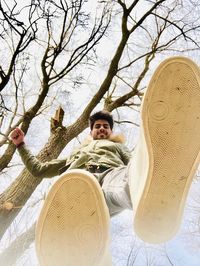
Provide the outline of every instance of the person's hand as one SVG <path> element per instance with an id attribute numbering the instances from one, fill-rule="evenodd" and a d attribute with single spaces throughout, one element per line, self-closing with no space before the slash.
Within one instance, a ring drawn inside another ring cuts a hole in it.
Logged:
<path id="1" fill-rule="evenodd" d="M 20 128 L 16 128 L 11 132 L 10 137 L 10 138 L 15 145 L 18 146 L 23 143 L 24 143 L 24 133 Z"/>

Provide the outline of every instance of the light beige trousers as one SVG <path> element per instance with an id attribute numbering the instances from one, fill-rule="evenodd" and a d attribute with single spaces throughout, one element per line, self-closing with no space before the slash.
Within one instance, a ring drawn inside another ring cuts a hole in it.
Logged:
<path id="1" fill-rule="evenodd" d="M 111 217 L 119 213 L 126 209 L 132 209 L 132 204 L 130 194 L 129 184 L 128 171 L 129 166 L 120 166 L 122 167 L 115 168 L 111 170 L 109 170 L 101 174 L 95 174 L 102 188 L 109 211 Z"/>

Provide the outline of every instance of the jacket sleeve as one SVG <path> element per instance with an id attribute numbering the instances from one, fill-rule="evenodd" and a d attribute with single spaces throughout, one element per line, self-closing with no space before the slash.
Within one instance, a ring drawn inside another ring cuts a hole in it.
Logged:
<path id="1" fill-rule="evenodd" d="M 121 144 L 121 147 L 120 152 L 121 158 L 125 165 L 127 165 L 129 162 L 131 158 L 131 153 L 127 147 L 125 145 Z"/>
<path id="2" fill-rule="evenodd" d="M 57 175 L 59 175 L 59 169 L 60 169 L 65 166 L 66 162 L 66 160 L 60 160 L 58 159 L 52 160 L 49 162 L 42 163 L 33 155 L 31 153 L 27 148 L 25 144 L 18 148 L 18 151 L 24 164 L 28 170 L 33 176 L 42 178 L 47 177 L 53 177 Z"/>

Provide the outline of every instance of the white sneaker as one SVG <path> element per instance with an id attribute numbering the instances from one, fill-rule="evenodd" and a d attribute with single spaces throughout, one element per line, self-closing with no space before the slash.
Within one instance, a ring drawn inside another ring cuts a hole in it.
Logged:
<path id="1" fill-rule="evenodd" d="M 112 265 L 111 256 L 109 253 L 109 221 L 110 221 L 108 209 L 106 205 L 103 193 L 99 184 L 93 175 L 83 170 L 70 170 L 63 174 L 53 186 L 48 194 L 41 212 L 39 218 L 36 229 L 36 250 L 40 265 L 45 266 L 108 266 Z"/>
<path id="2" fill-rule="evenodd" d="M 134 228 L 137 235 L 146 242 L 155 243 L 165 242 L 173 237 L 179 228 L 187 195 L 194 175 L 200 160 L 200 71 L 198 66 L 188 58 L 182 57 L 172 57 L 161 63 L 155 72 L 146 91 L 142 106 L 142 115 L 141 136 L 131 163 L 130 170 L 130 186 L 133 208 L 136 210 L 134 224 Z"/>

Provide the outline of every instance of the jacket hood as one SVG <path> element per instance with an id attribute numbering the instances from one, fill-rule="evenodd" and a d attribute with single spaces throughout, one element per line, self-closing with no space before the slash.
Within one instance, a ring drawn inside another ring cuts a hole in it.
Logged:
<path id="1" fill-rule="evenodd" d="M 109 140 L 113 141 L 114 142 L 121 143 L 121 144 L 125 143 L 125 136 L 121 134 L 117 134 L 117 135 L 112 134 L 109 138 Z"/>
<path id="2" fill-rule="evenodd" d="M 120 134 L 112 134 L 109 138 L 108 140 L 113 141 L 111 142 L 121 143 L 121 144 L 125 143 L 125 139 L 124 135 Z M 94 139 L 89 135 L 89 136 L 85 138 L 85 140 L 81 143 L 84 145 L 88 144 L 89 143 Z"/>

